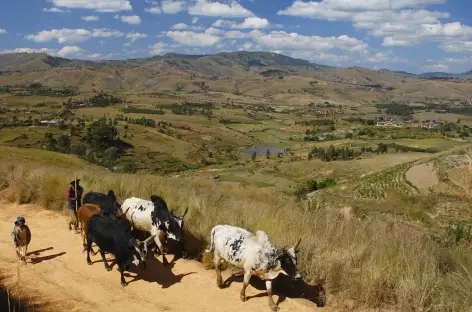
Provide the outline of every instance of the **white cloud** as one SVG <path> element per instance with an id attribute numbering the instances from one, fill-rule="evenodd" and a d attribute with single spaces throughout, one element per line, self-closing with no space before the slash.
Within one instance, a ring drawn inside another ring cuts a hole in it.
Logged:
<path id="1" fill-rule="evenodd" d="M 133 46 L 132 42 L 128 42 L 124 44 L 125 47 L 129 47 Z"/>
<path id="2" fill-rule="evenodd" d="M 428 65 L 423 67 L 424 70 L 434 72 L 445 72 L 449 71 L 449 66 L 444 64 L 435 64 L 433 65 Z"/>
<path id="3" fill-rule="evenodd" d="M 444 51 L 451 52 L 463 53 L 466 52 L 472 52 L 472 41 L 460 41 L 456 42 L 447 42 L 440 46 Z"/>
<path id="4" fill-rule="evenodd" d="M 241 39 L 248 38 L 251 36 L 248 34 L 244 33 L 240 31 L 229 31 L 225 32 L 225 37 L 231 39 Z"/>
<path id="5" fill-rule="evenodd" d="M 0 34 L 7 34 L 7 31 L 4 29 L 0 28 Z"/>
<path id="6" fill-rule="evenodd" d="M 184 1 L 176 0 L 163 0 L 162 3 L 162 11 L 167 14 L 175 14 L 185 9 L 186 5 Z"/>
<path id="7" fill-rule="evenodd" d="M 165 34 L 175 41 L 181 44 L 186 46 L 197 47 L 207 47 L 212 46 L 219 42 L 221 38 L 217 36 L 211 34 L 203 33 L 197 33 L 190 31 L 169 31 Z"/>
<path id="8" fill-rule="evenodd" d="M 464 40 L 472 35 L 472 28 L 458 22 L 440 23 L 440 19 L 450 18 L 450 13 L 425 10 L 424 8 L 430 5 L 445 4 L 448 0 L 365 0 L 361 1 L 353 0 L 326 0 L 305 2 L 300 0 L 296 0 L 291 6 L 278 12 L 279 15 L 299 16 L 303 17 L 333 21 L 351 21 L 356 29 L 366 30 L 371 35 L 377 37 L 383 37 L 383 46 L 407 46 L 421 43 L 425 41 L 434 41 L 438 42 L 451 41 L 456 42 L 460 40 Z"/>
<path id="9" fill-rule="evenodd" d="M 79 47 L 75 46 L 64 46 L 64 47 L 55 53 L 54 54 L 61 57 L 76 56 L 81 55 L 84 50 Z"/>
<path id="10" fill-rule="evenodd" d="M 220 19 L 216 21 L 211 25 L 214 27 L 218 27 L 222 28 L 227 27 L 229 28 L 235 25 L 236 23 L 234 22 Z"/>
<path id="11" fill-rule="evenodd" d="M 153 14 L 161 14 L 162 12 L 160 8 L 158 7 L 152 7 L 148 8 L 145 8 L 145 12 Z"/>
<path id="12" fill-rule="evenodd" d="M 192 20 L 192 24 L 194 24 L 198 23 L 199 19 L 198 17 L 194 17 Z"/>
<path id="13" fill-rule="evenodd" d="M 224 20 L 218 20 L 212 24 L 215 27 L 225 28 L 242 29 L 260 29 L 267 28 L 271 25 L 270 24 L 268 20 L 264 18 L 254 17 L 250 17 L 245 19 L 242 23 L 237 23 L 232 21 Z"/>
<path id="14" fill-rule="evenodd" d="M 126 36 L 127 39 L 130 39 L 131 42 L 134 42 L 140 39 L 147 38 L 148 36 L 148 35 L 143 33 L 131 32 L 132 33 L 128 33 Z"/>
<path id="15" fill-rule="evenodd" d="M 42 10 L 43 12 L 56 13 L 64 13 L 69 11 L 65 11 L 61 9 L 54 7 L 52 8 L 43 8 Z"/>
<path id="16" fill-rule="evenodd" d="M 255 16 L 253 15 L 255 14 L 245 8 L 240 4 L 234 0 L 227 4 L 218 2 L 211 2 L 207 0 L 197 0 L 195 4 L 188 8 L 188 13 L 191 15 L 208 16 L 230 18 L 239 18 Z"/>
<path id="17" fill-rule="evenodd" d="M 159 4 L 158 1 L 152 0 L 145 0 L 146 5 L 147 4 L 150 4 L 156 6 Z"/>
<path id="18" fill-rule="evenodd" d="M 337 37 L 331 37 L 309 36 L 301 35 L 297 33 L 287 33 L 283 31 L 273 31 L 268 34 L 263 33 L 257 30 L 254 30 L 249 33 L 255 42 L 260 45 L 270 49 L 276 49 L 294 51 L 324 51 L 334 49 L 338 49 L 354 53 L 367 53 L 368 49 L 368 45 L 361 40 L 344 35 Z"/>
<path id="19" fill-rule="evenodd" d="M 174 25 L 170 28 L 173 29 L 178 29 L 176 30 L 187 29 L 189 26 L 187 24 L 183 23 L 179 23 Z"/>
<path id="20" fill-rule="evenodd" d="M 104 38 L 115 37 L 120 37 L 124 36 L 124 33 L 120 32 L 121 31 L 110 29 L 103 28 L 99 29 L 93 29 L 92 37 L 100 37 Z"/>
<path id="21" fill-rule="evenodd" d="M 170 49 L 167 43 L 161 42 L 159 42 L 151 46 L 149 46 L 149 54 L 152 55 L 162 55 L 172 51 L 171 47 Z"/>
<path id="22" fill-rule="evenodd" d="M 211 27 L 205 30 L 206 35 L 207 34 L 219 36 L 224 34 L 225 32 L 222 30 L 212 27 Z"/>
<path id="23" fill-rule="evenodd" d="M 32 48 L 17 48 L 13 49 L 8 49 L 1 51 L 0 50 L 0 54 L 15 53 L 48 53 L 53 50 L 51 50 L 47 48 L 36 49 Z"/>
<path id="24" fill-rule="evenodd" d="M 83 16 L 81 19 L 85 21 L 98 21 L 99 19 L 99 17 L 95 15 L 90 15 L 92 16 Z"/>
<path id="25" fill-rule="evenodd" d="M 234 28 L 241 29 L 261 29 L 269 27 L 269 22 L 268 20 L 264 18 L 254 17 L 250 17 L 243 20 L 245 21 L 240 24 L 234 25 L 233 29 Z"/>
<path id="26" fill-rule="evenodd" d="M 204 30 L 202 26 L 190 26 L 184 23 L 179 23 L 172 26 L 171 29 L 179 30 L 188 29 L 196 31 Z"/>
<path id="27" fill-rule="evenodd" d="M 27 35 L 26 39 L 37 42 L 48 42 L 56 39 L 58 43 L 72 43 L 81 42 L 87 40 L 91 35 L 91 31 L 84 29 L 70 29 L 65 28 L 61 29 L 44 30 L 34 35 Z"/>
<path id="28" fill-rule="evenodd" d="M 53 4 L 57 7 L 64 7 L 74 9 L 89 9 L 94 10 L 98 12 L 113 12 L 126 11 L 133 10 L 129 0 L 51 0 Z"/>
<path id="29" fill-rule="evenodd" d="M 350 61 L 352 57 L 348 55 L 341 55 L 322 52 L 312 51 L 294 51 L 288 54 L 295 58 L 304 59 L 313 62 L 318 62 L 332 64 L 332 65 Z"/>
<path id="30" fill-rule="evenodd" d="M 99 53 L 96 53 L 88 55 L 88 58 L 93 59 L 97 59 L 101 58 L 101 54 Z"/>
<path id="31" fill-rule="evenodd" d="M 136 15 L 133 15 L 129 16 L 120 16 L 120 19 L 122 22 L 134 25 L 138 25 L 141 24 L 142 21 L 140 17 Z"/>
<path id="32" fill-rule="evenodd" d="M 123 33 L 116 30 L 106 29 L 105 28 L 99 29 L 95 29 L 91 31 L 84 29 L 60 29 L 44 30 L 40 32 L 35 35 L 31 34 L 26 36 L 26 39 L 37 42 L 47 42 L 55 40 L 59 43 L 75 43 L 85 41 L 92 37 L 120 37 L 124 35 Z"/>
<path id="33" fill-rule="evenodd" d="M 366 61 L 370 63 L 384 63 L 403 62 L 407 62 L 409 61 L 403 58 L 395 57 L 392 51 L 386 51 L 384 52 L 378 52 L 372 55 L 368 56 L 367 55 Z"/>

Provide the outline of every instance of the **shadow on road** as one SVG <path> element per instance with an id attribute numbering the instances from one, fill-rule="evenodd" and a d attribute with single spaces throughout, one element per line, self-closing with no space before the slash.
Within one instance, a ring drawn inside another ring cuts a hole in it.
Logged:
<path id="1" fill-rule="evenodd" d="M 284 275 L 279 275 L 273 283 L 273 294 L 279 296 L 277 305 L 285 301 L 286 298 L 298 299 L 298 298 L 307 300 L 315 304 L 319 307 L 324 307 L 326 303 L 325 296 L 325 291 L 323 283 L 316 285 L 310 285 L 303 281 L 294 281 L 290 278 Z M 248 299 L 267 296 L 265 282 L 257 277 L 253 276 L 250 282 L 251 286 L 265 292 L 252 296 L 248 296 Z M 243 283 L 243 272 L 239 272 L 231 275 L 224 283 L 224 287 L 229 287 L 234 282 L 241 284 Z"/>
<path id="2" fill-rule="evenodd" d="M 51 260 L 64 255 L 67 253 L 65 252 L 55 254 L 46 256 L 38 257 L 31 258 L 31 263 L 33 264 L 37 264 L 42 262 L 45 261 Z"/>

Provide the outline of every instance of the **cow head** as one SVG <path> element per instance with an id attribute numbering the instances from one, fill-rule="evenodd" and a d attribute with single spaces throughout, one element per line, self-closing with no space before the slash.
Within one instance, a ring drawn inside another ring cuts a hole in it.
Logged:
<path id="1" fill-rule="evenodd" d="M 107 194 L 107 196 L 110 200 L 113 204 L 114 202 L 114 208 L 112 213 L 115 214 L 121 213 L 121 206 L 117 201 L 115 193 L 114 194 L 113 190 L 109 190 Z"/>
<path id="2" fill-rule="evenodd" d="M 291 277 L 295 280 L 301 279 L 301 276 L 298 271 L 297 266 L 297 258 L 296 254 L 299 252 L 298 247 L 301 241 L 301 237 L 298 242 L 294 246 L 290 247 L 284 247 L 280 255 L 278 257 L 279 262 L 280 260 L 281 272 Z"/>
<path id="3" fill-rule="evenodd" d="M 141 270 L 147 269 L 146 268 L 146 261 L 147 251 L 148 253 L 147 245 L 154 239 L 155 235 L 152 235 L 152 236 L 148 238 L 144 241 L 140 241 L 133 238 L 130 239 L 130 245 L 132 246 L 133 252 L 133 259 L 132 263 L 141 268 Z"/>
<path id="4" fill-rule="evenodd" d="M 188 206 L 182 216 L 175 216 L 172 211 L 170 212 L 171 216 L 170 221 L 170 225 L 168 229 L 168 233 L 167 234 L 170 238 L 180 242 L 183 242 L 184 236 L 184 218 L 188 211 Z"/>

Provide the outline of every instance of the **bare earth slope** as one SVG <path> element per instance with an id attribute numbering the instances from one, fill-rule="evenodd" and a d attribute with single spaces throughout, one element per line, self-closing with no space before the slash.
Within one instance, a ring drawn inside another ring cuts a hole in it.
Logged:
<path id="1" fill-rule="evenodd" d="M 104 268 L 100 255 L 92 256 L 93 266 L 88 266 L 81 250 L 81 237 L 67 230 L 65 216 L 46 210 L 34 205 L 17 206 L 2 202 L 0 206 L 0 268 L 9 275 L 8 282 L 9 286 L 24 285 L 43 301 L 49 302 L 48 311 L 207 311 L 270 311 L 265 291 L 249 286 L 246 293 L 250 299 L 244 303 L 238 298 L 242 283 L 235 282 L 228 288 L 221 290 L 217 288 L 214 270 L 205 270 L 201 263 L 191 260 L 178 260 L 165 267 L 150 257 L 148 261 L 148 267 L 143 276 L 128 272 L 125 277 L 129 284 L 126 288 L 121 286 L 116 264 L 111 272 L 107 272 Z M 32 240 L 30 245 L 27 265 L 19 267 L 10 235 L 14 221 L 18 215 L 24 216 L 32 232 Z M 285 298 L 279 305 L 281 311 L 318 311 L 317 306 L 307 300 Z M 275 302 L 279 298 L 274 296 Z"/>

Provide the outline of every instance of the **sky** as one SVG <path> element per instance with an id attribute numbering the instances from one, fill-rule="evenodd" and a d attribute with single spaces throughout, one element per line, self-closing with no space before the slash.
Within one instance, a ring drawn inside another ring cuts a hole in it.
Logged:
<path id="1" fill-rule="evenodd" d="M 94 60 L 140 58 L 169 53 L 196 54 L 209 54 L 234 51 L 261 51 L 274 52 L 320 64 L 336 66 L 360 66 L 375 69 L 401 70 L 415 73 L 437 71 L 458 73 L 472 70 L 472 0 L 233 0 L 17 0 L 0 2 L 0 53 L 25 52 L 44 52 L 55 56 Z"/>

